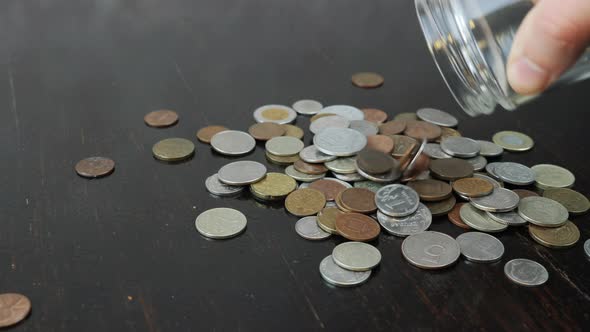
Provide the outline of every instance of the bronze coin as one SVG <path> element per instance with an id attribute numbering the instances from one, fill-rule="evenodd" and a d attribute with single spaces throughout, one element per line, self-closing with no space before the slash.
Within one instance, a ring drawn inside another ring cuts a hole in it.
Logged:
<path id="1" fill-rule="evenodd" d="M 393 141 L 394 143 L 394 148 L 392 154 L 395 158 L 400 158 L 406 154 L 410 151 L 411 152 L 418 144 L 417 140 L 407 136 L 399 135 L 393 135 L 389 136 Z"/>
<path id="2" fill-rule="evenodd" d="M 21 294 L 13 293 L 6 293 L 4 294 L 0 294 L 0 327 L 6 327 L 14 325 L 25 319 L 30 312 L 31 308 L 31 303 L 29 299 L 25 296 Z"/>
<path id="3" fill-rule="evenodd" d="M 379 133 L 383 135 L 398 135 L 402 133 L 403 133 L 406 128 L 406 122 L 404 121 L 399 121 L 393 120 L 395 121 L 391 121 L 381 124 L 379 127 Z"/>
<path id="4" fill-rule="evenodd" d="M 266 150 L 265 154 L 268 161 L 275 164 L 280 165 L 290 165 L 300 159 L 299 155 L 298 154 L 291 156 L 277 156 L 272 154 L 267 151 Z"/>
<path id="5" fill-rule="evenodd" d="M 317 190 L 323 193 L 327 201 L 333 201 L 337 197 L 340 192 L 344 191 L 347 187 L 340 183 L 336 181 L 324 179 L 320 179 L 313 182 L 309 185 L 309 188 Z"/>
<path id="6" fill-rule="evenodd" d="M 251 136 L 257 140 L 265 141 L 269 140 L 274 137 L 282 136 L 286 133 L 286 128 L 285 128 L 279 124 L 270 122 L 265 122 L 263 123 L 257 123 L 249 127 L 248 131 Z"/>
<path id="7" fill-rule="evenodd" d="M 418 120 L 417 114 L 416 113 L 406 112 L 404 113 L 400 113 L 396 115 L 393 119 L 393 120 L 400 121 L 414 121 Z"/>
<path id="8" fill-rule="evenodd" d="M 110 174 L 114 171 L 115 163 L 114 161 L 108 158 L 100 157 L 90 157 L 79 161 L 75 166 L 75 170 L 77 174 L 83 177 L 90 178 L 96 178 L 105 176 Z"/>
<path id="9" fill-rule="evenodd" d="M 384 111 L 378 109 L 372 108 L 364 108 L 360 110 L 363 112 L 365 116 L 365 120 L 368 121 L 378 124 L 380 124 L 387 120 L 388 116 Z"/>
<path id="10" fill-rule="evenodd" d="M 513 189 L 512 191 L 516 193 L 519 197 L 521 199 L 528 197 L 535 196 L 541 196 L 537 193 L 529 190 L 523 189 Z"/>
<path id="11" fill-rule="evenodd" d="M 389 136 L 383 135 L 372 135 L 367 137 L 367 143 L 366 148 L 375 150 L 383 152 L 389 154 L 393 151 L 394 145 L 393 140 Z"/>
<path id="12" fill-rule="evenodd" d="M 389 155 L 385 153 L 375 150 L 365 148 L 357 154 L 357 167 L 369 174 L 380 174 L 385 173 L 389 171 L 393 168 L 394 164 L 394 159 Z"/>
<path id="13" fill-rule="evenodd" d="M 148 126 L 153 127 L 159 128 L 168 127 L 173 125 L 177 123 L 179 118 L 176 112 L 169 110 L 156 110 L 158 111 L 153 111 L 149 113 L 144 116 L 144 121 Z"/>
<path id="14" fill-rule="evenodd" d="M 347 210 L 354 212 L 366 214 L 370 214 L 376 211 L 377 208 L 375 202 L 375 193 L 372 191 L 365 188 L 348 188 L 340 193 L 339 197 L 343 207 Z"/>
<path id="15" fill-rule="evenodd" d="M 336 196 L 335 201 L 336 205 L 339 210 L 346 213 L 353 212 L 345 207 L 344 206 L 341 199 L 342 193 L 344 191 L 342 191 Z"/>
<path id="16" fill-rule="evenodd" d="M 317 223 L 320 228 L 329 233 L 334 234 L 338 234 L 335 226 L 336 218 L 343 213 L 335 207 L 326 207 L 319 212 L 317 216 Z"/>
<path id="17" fill-rule="evenodd" d="M 198 131 L 196 135 L 199 141 L 203 142 L 204 143 L 210 143 L 212 137 L 216 134 L 220 132 L 228 130 L 228 128 L 222 126 L 218 126 L 214 125 L 215 126 L 209 126 L 202 128 Z"/>
<path id="18" fill-rule="evenodd" d="M 454 207 L 456 203 L 456 199 L 454 195 L 452 195 L 445 199 L 440 201 L 432 202 L 425 202 L 424 204 L 428 207 L 431 212 L 432 216 L 440 216 L 448 214 L 453 208 Z"/>
<path id="19" fill-rule="evenodd" d="M 452 187 L 446 182 L 441 181 L 432 179 L 427 179 L 425 180 L 420 180 L 409 182 L 408 181 L 407 185 L 416 191 L 419 195 L 422 201 L 439 201 L 447 198 L 452 195 Z"/>
<path id="20" fill-rule="evenodd" d="M 436 140 L 437 143 L 440 143 L 444 138 L 449 137 L 460 137 L 462 136 L 460 132 L 455 129 L 447 127 L 441 127 L 441 136 L 438 138 Z"/>
<path id="21" fill-rule="evenodd" d="M 361 88 L 375 88 L 381 86 L 384 82 L 384 78 L 379 74 L 371 72 L 361 72 L 353 74 L 351 79 L 353 84 Z"/>
<path id="22" fill-rule="evenodd" d="M 471 229 L 471 227 L 464 223 L 461 218 L 460 216 L 460 212 L 461 208 L 464 204 L 469 204 L 467 203 L 457 203 L 448 215 L 449 220 L 455 225 L 464 229 Z"/>
<path id="23" fill-rule="evenodd" d="M 429 167 L 432 175 L 440 179 L 449 181 L 453 181 L 457 180 L 461 178 L 472 177 L 474 170 L 472 165 L 468 162 L 464 160 L 455 158 L 448 158 L 444 159 L 431 160 Z"/>
<path id="24" fill-rule="evenodd" d="M 335 226 L 338 233 L 345 238 L 352 241 L 359 241 L 363 242 L 375 239 L 380 234 L 380 225 L 371 217 L 358 213 L 345 213 L 337 216 L 336 219 Z"/>
<path id="25" fill-rule="evenodd" d="M 293 165 L 295 169 L 296 170 L 302 173 L 313 175 L 317 175 L 322 174 L 327 172 L 329 170 L 322 164 L 314 164 L 308 163 L 300 159 L 296 161 L 295 161 Z"/>
<path id="26" fill-rule="evenodd" d="M 336 115 L 337 114 L 329 113 L 318 113 L 310 118 L 310 122 L 313 122 L 318 119 L 323 117 L 332 116 Z"/>
<path id="27" fill-rule="evenodd" d="M 288 124 L 282 124 L 281 126 L 286 129 L 285 130 L 284 136 L 294 137 L 300 139 L 302 139 L 304 135 L 304 131 L 301 128 L 294 125 Z"/>
<path id="28" fill-rule="evenodd" d="M 472 178 L 464 178 L 454 181 L 452 186 L 454 191 L 461 195 L 469 197 L 478 197 L 485 196 L 491 194 L 494 188 L 492 183 L 484 179 L 470 177 Z"/>
<path id="29" fill-rule="evenodd" d="M 303 189 L 298 189 L 292 192 L 286 197 L 285 204 L 287 211 L 294 215 L 299 217 L 306 216 L 315 215 L 324 208 L 326 202 L 325 197 L 322 193 L 316 190 L 308 188 Z"/>
<path id="30" fill-rule="evenodd" d="M 442 131 L 440 127 L 436 125 L 423 121 L 408 121 L 406 124 L 406 128 L 404 132 L 407 136 L 417 139 L 421 140 L 422 139 L 426 139 L 432 141 L 441 136 Z"/>

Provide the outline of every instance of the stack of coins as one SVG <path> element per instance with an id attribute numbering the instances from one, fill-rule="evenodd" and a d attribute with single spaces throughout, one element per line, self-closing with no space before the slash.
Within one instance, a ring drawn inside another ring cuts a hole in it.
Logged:
<path id="1" fill-rule="evenodd" d="M 319 270 L 322 277 L 325 281 L 333 285 L 341 287 L 349 287 L 359 285 L 367 281 L 371 274 L 372 269 L 379 265 L 382 257 L 380 251 L 372 245 L 361 242 L 356 242 L 352 241 L 340 244 L 333 249 L 332 254 L 324 258 L 320 263 Z"/>

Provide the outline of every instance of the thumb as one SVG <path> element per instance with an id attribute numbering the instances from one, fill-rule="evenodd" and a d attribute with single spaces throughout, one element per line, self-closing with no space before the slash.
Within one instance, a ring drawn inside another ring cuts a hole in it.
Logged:
<path id="1" fill-rule="evenodd" d="M 517 32 L 508 61 L 507 75 L 510 84 L 516 92 L 524 95 L 540 93 L 558 78 L 565 71 L 572 66 L 588 45 L 590 41 L 590 0 L 538 0 L 537 3 L 527 15 Z"/>

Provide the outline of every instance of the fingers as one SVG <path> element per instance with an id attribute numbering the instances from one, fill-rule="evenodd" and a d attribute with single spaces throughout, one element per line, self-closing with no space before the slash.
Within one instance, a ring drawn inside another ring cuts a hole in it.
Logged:
<path id="1" fill-rule="evenodd" d="M 573 64 L 590 43 L 590 0 L 540 0 L 527 15 L 517 32 L 508 61 L 507 75 L 510 84 L 516 92 L 526 95 L 540 93 L 552 83 Z"/>

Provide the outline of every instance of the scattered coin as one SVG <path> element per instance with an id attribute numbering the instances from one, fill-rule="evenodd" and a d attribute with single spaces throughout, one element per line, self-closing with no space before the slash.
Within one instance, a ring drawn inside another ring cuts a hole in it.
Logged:
<path id="1" fill-rule="evenodd" d="M 532 138 L 522 133 L 517 132 L 513 131 L 502 131 L 495 134 L 492 139 L 494 143 L 502 147 L 507 150 L 516 152 L 525 151 L 532 149 L 534 145 Z"/>
<path id="2" fill-rule="evenodd" d="M 300 158 L 306 162 L 311 163 L 323 163 L 331 161 L 336 159 L 338 157 L 334 156 L 328 155 L 318 150 L 314 145 L 310 145 L 301 150 L 299 154 Z"/>
<path id="3" fill-rule="evenodd" d="M 365 120 L 352 120 L 354 121 L 350 121 L 350 128 L 359 132 L 366 136 L 370 136 L 375 135 L 379 132 L 379 128 L 378 127 L 375 123 Z"/>
<path id="4" fill-rule="evenodd" d="M 381 135 L 373 135 L 367 137 L 367 142 L 366 149 L 370 149 L 383 152 L 384 153 L 391 154 L 393 150 L 394 146 L 393 140 L 389 136 Z"/>
<path id="5" fill-rule="evenodd" d="M 350 287 L 354 286 L 359 285 L 367 281 L 371 274 L 371 270 L 365 271 L 352 271 L 342 268 L 335 263 L 331 255 L 323 259 L 319 266 L 320 273 L 323 279 L 327 282 L 333 285 L 341 287 Z"/>
<path id="6" fill-rule="evenodd" d="M 548 164 L 541 164 L 533 166 L 531 169 L 534 173 L 535 177 L 536 185 L 542 189 L 555 188 L 565 188 L 574 186 L 575 179 L 574 175 L 568 170 L 562 167 L 554 165 Z"/>
<path id="7" fill-rule="evenodd" d="M 587 197 L 576 191 L 566 188 L 551 188 L 553 189 L 548 189 L 543 192 L 543 197 L 549 198 L 554 200 L 562 204 L 570 213 L 575 214 L 581 214 L 587 212 L 590 208 L 590 202 Z"/>
<path id="8" fill-rule="evenodd" d="M 229 130 L 219 132 L 212 137 L 211 138 L 210 143 L 213 149 L 218 152 L 225 155 L 244 155 L 254 150 L 256 143 L 253 137 L 246 133 L 241 131 Z"/>
<path id="9" fill-rule="evenodd" d="M 460 137 L 462 136 L 460 132 L 452 128 L 446 127 L 441 127 L 441 136 L 434 141 L 441 144 L 442 140 L 448 137 Z"/>
<path id="10" fill-rule="evenodd" d="M 375 202 L 378 209 L 383 213 L 389 216 L 396 217 L 404 217 L 416 212 L 419 206 L 419 195 L 415 190 L 407 186 L 396 184 L 391 184 L 380 189 L 375 196 Z"/>
<path id="11" fill-rule="evenodd" d="M 430 211 L 433 216 L 440 216 L 448 214 L 453 208 L 455 206 L 456 202 L 456 198 L 452 195 L 447 198 L 441 201 L 427 202 L 424 203 L 426 206 Z"/>
<path id="12" fill-rule="evenodd" d="M 392 183 L 399 179 L 401 175 L 401 171 L 399 166 L 399 162 L 392 160 L 393 166 L 389 172 L 380 174 L 372 174 L 368 173 L 357 167 L 357 173 L 364 179 L 380 183 Z"/>
<path id="13" fill-rule="evenodd" d="M 299 155 L 287 156 L 277 156 L 272 154 L 267 151 L 265 151 L 266 159 L 272 163 L 280 165 L 290 165 L 299 160 L 300 159 Z"/>
<path id="14" fill-rule="evenodd" d="M 31 308 L 31 303 L 29 299 L 25 296 L 21 294 L 15 293 L 5 293 L 0 295 L 0 328 L 12 326 L 20 322 L 26 318 L 30 312 Z"/>
<path id="15" fill-rule="evenodd" d="M 482 173 L 475 173 L 474 172 L 473 177 L 486 180 L 492 184 L 494 188 L 501 188 L 503 187 L 503 183 L 499 181 L 492 177 Z M 515 189 L 514 192 L 516 192 L 520 189 Z"/>
<path id="16" fill-rule="evenodd" d="M 406 123 L 405 135 L 418 140 L 426 139 L 429 141 L 433 141 L 440 136 L 442 132 L 440 127 L 436 125 L 427 122 L 421 121 L 410 121 Z"/>
<path id="17" fill-rule="evenodd" d="M 478 145 L 479 143 L 480 149 L 480 155 L 486 157 L 495 157 L 499 156 L 503 154 L 504 150 L 502 147 L 492 142 L 488 141 L 481 140 L 477 140 Z"/>
<path id="18" fill-rule="evenodd" d="M 328 116 L 320 118 L 313 122 L 311 122 L 309 129 L 313 134 L 317 134 L 324 130 L 328 128 L 348 128 L 351 122 L 347 118 L 337 115 L 331 115 L 333 116 Z"/>
<path id="19" fill-rule="evenodd" d="M 364 120 L 364 114 L 362 111 L 355 107 L 347 105 L 333 105 L 324 108 L 317 114 L 322 114 L 326 113 L 331 114 L 342 116 L 346 118 L 351 121 L 356 120 Z"/>
<path id="20" fill-rule="evenodd" d="M 396 236 L 404 237 L 420 233 L 426 230 L 430 227 L 432 220 L 432 215 L 429 209 L 424 204 L 420 203 L 416 212 L 404 217 L 391 217 L 384 214 L 379 211 L 377 213 L 377 218 L 381 226 L 389 233 Z"/>
<path id="21" fill-rule="evenodd" d="M 378 237 L 380 230 L 379 224 L 372 218 L 363 214 L 357 213 L 345 213 L 340 215 L 336 219 L 335 227 L 338 233 L 345 238 L 352 241 L 359 241 L 363 242 L 370 241 Z"/>
<path id="22" fill-rule="evenodd" d="M 440 144 L 436 143 L 427 143 L 425 147 L 424 152 L 425 154 L 434 159 L 444 159 L 451 158 L 451 156 L 447 154 L 441 149 Z"/>
<path id="23" fill-rule="evenodd" d="M 297 182 L 289 176 L 281 173 L 267 173 L 263 179 L 250 185 L 250 189 L 253 194 L 259 198 L 266 200 L 277 200 L 285 197 L 297 188 Z"/>
<path id="24" fill-rule="evenodd" d="M 266 176 L 267 170 L 263 164 L 253 161 L 237 161 L 224 165 L 218 172 L 218 180 L 228 185 L 241 186 L 251 184 L 260 181 Z"/>
<path id="25" fill-rule="evenodd" d="M 473 197 L 470 202 L 475 207 L 480 210 L 484 211 L 495 212 L 506 212 L 510 211 L 514 209 L 518 206 L 520 200 L 517 194 L 510 190 L 503 188 L 494 188 L 493 192 L 489 195 L 480 197 Z"/>
<path id="26" fill-rule="evenodd" d="M 452 195 L 452 190 L 451 186 L 447 183 L 439 180 L 428 179 L 426 180 L 421 180 L 408 182 L 407 186 L 413 189 L 417 192 L 420 197 L 421 201 L 438 201 L 443 200 L 447 198 Z"/>
<path id="27" fill-rule="evenodd" d="M 265 149 L 270 153 L 277 156 L 289 156 L 298 155 L 300 151 L 304 148 L 304 143 L 299 139 L 292 137 L 281 136 L 283 137 L 275 137 L 267 141 L 265 145 Z"/>
<path id="28" fill-rule="evenodd" d="M 508 226 L 504 224 L 498 222 L 489 217 L 485 212 L 477 209 L 469 204 L 464 204 L 460 210 L 460 217 L 463 222 L 472 228 L 484 232 L 500 232 L 506 230 Z"/>
<path id="29" fill-rule="evenodd" d="M 324 207 L 317 215 L 317 223 L 320 228 L 326 232 L 333 234 L 338 234 L 338 232 L 335 225 L 337 217 L 344 213 L 335 207 Z"/>
<path id="30" fill-rule="evenodd" d="M 376 88 L 380 86 L 384 83 L 384 78 L 380 74 L 372 72 L 359 72 L 352 75 L 352 83 L 356 86 L 362 88 Z"/>
<path id="31" fill-rule="evenodd" d="M 295 225 L 295 229 L 298 235 L 299 235 L 305 239 L 310 240 L 323 240 L 331 236 L 331 234 L 325 231 L 318 227 L 317 218 L 316 216 L 307 216 L 309 217 L 304 217 L 298 220 Z"/>
<path id="32" fill-rule="evenodd" d="M 226 208 L 215 208 L 203 212 L 196 218 L 195 223 L 196 228 L 199 233 L 206 237 L 214 239 L 225 239 L 234 237 L 243 232 L 246 227 L 247 221 L 246 217 L 241 212 L 234 209 Z"/>
<path id="33" fill-rule="evenodd" d="M 521 226 L 529 223 L 519 215 L 517 211 L 501 212 L 489 212 L 488 210 L 487 214 L 490 218 L 500 223 L 510 226 Z"/>
<path id="34" fill-rule="evenodd" d="M 439 126 L 448 127 L 454 127 L 458 125 L 458 121 L 455 117 L 448 113 L 437 109 L 429 108 L 421 108 L 416 113 L 417 117 L 422 120 Z"/>
<path id="35" fill-rule="evenodd" d="M 296 216 L 306 216 L 315 215 L 324 208 L 326 201 L 323 193 L 313 189 L 308 188 L 306 189 L 298 189 L 290 193 L 287 197 L 285 201 L 285 207 L 287 211 Z"/>
<path id="36" fill-rule="evenodd" d="M 162 128 L 171 126 L 177 123 L 179 118 L 176 112 L 169 110 L 156 110 L 158 111 L 153 111 L 145 115 L 144 120 L 147 125 L 151 127 Z"/>
<path id="37" fill-rule="evenodd" d="M 454 191 L 461 195 L 469 197 L 478 197 L 485 196 L 491 194 L 494 189 L 494 187 L 489 181 L 473 177 L 471 178 L 465 178 L 454 181 L 452 186 Z"/>
<path id="38" fill-rule="evenodd" d="M 376 211 L 377 208 L 375 204 L 375 193 L 367 189 L 361 188 L 349 188 L 342 191 L 339 195 L 340 201 L 345 209 L 355 212 L 366 214 L 370 214 Z"/>
<path id="39" fill-rule="evenodd" d="M 467 260 L 474 262 L 488 263 L 497 261 L 501 259 L 505 250 L 502 242 L 493 236 L 485 233 L 477 232 L 467 232 L 458 236 L 456 240 L 459 244 L 461 253 Z"/>
<path id="40" fill-rule="evenodd" d="M 302 160 L 297 160 L 293 165 L 295 169 L 296 170 L 303 173 L 307 174 L 316 175 L 325 174 L 328 170 L 324 165 L 320 164 L 316 164 L 306 163 L 306 162 Z"/>
<path id="41" fill-rule="evenodd" d="M 485 157 L 479 156 L 475 156 L 477 157 L 468 158 L 464 159 L 473 166 L 474 171 L 480 171 L 484 169 L 487 164 L 487 161 Z"/>
<path id="42" fill-rule="evenodd" d="M 440 146 L 443 151 L 449 155 L 462 158 L 469 158 L 474 157 L 478 155 L 480 150 L 480 146 L 478 142 L 472 139 L 464 137 L 447 137 L 441 140 Z"/>
<path id="43" fill-rule="evenodd" d="M 410 137 L 405 136 L 401 135 L 392 135 L 388 137 L 391 137 L 394 143 L 394 148 L 392 154 L 394 157 L 399 158 L 403 157 L 408 151 L 412 151 L 418 144 L 417 140 Z"/>
<path id="44" fill-rule="evenodd" d="M 205 182 L 206 188 L 211 194 L 218 196 L 231 196 L 236 195 L 240 193 L 245 189 L 241 186 L 232 186 L 222 183 L 219 179 L 217 174 L 212 174 L 214 175 L 208 177 Z"/>
<path id="45" fill-rule="evenodd" d="M 379 126 L 379 133 L 382 135 L 398 135 L 402 133 L 403 133 L 406 128 L 406 122 L 404 121 L 399 121 L 395 120 L 393 121 L 385 122 Z"/>
<path id="46" fill-rule="evenodd" d="M 518 185 L 527 185 L 532 184 L 535 180 L 535 175 L 531 168 L 521 164 L 512 162 L 504 162 L 497 165 L 494 169 L 494 173 L 502 180 L 507 183 Z"/>
<path id="47" fill-rule="evenodd" d="M 567 209 L 561 204 L 551 199 L 543 197 L 528 197 L 521 200 L 518 206 L 518 212 L 522 218 L 533 224 L 544 227 L 558 227 L 566 223 L 569 216 Z"/>
<path id="48" fill-rule="evenodd" d="M 304 115 L 314 115 L 318 113 L 323 107 L 323 105 L 319 102 L 314 100 L 304 99 L 305 100 L 300 100 L 296 102 L 292 105 L 292 108 L 298 113 Z"/>
<path id="49" fill-rule="evenodd" d="M 337 197 L 339 193 L 350 187 L 348 183 L 335 179 L 328 178 L 324 178 L 313 182 L 309 186 L 309 188 L 315 189 L 323 193 L 327 201 L 333 201 Z"/>
<path id="50" fill-rule="evenodd" d="M 418 119 L 416 113 L 410 112 L 404 112 L 396 115 L 393 120 L 398 121 L 417 121 Z"/>
<path id="51" fill-rule="evenodd" d="M 440 179 L 449 181 L 453 181 L 457 180 L 461 178 L 472 177 L 474 171 L 472 165 L 466 161 L 461 159 L 453 158 L 446 159 L 442 159 L 432 160 L 429 167 L 431 174 Z"/>
<path id="52" fill-rule="evenodd" d="M 280 105 L 267 105 L 257 108 L 254 112 L 254 118 L 258 123 L 267 122 L 272 122 L 280 124 L 285 124 L 293 122 L 297 118 L 297 113 L 292 109 L 286 106 Z"/>
<path id="53" fill-rule="evenodd" d="M 282 136 L 285 134 L 286 130 L 283 126 L 275 123 L 269 122 L 265 122 L 263 123 L 257 123 L 251 126 L 248 131 L 251 136 L 257 140 L 266 141 L 270 140 L 272 138 Z"/>
<path id="54" fill-rule="evenodd" d="M 347 128 L 328 128 L 313 137 L 313 142 L 317 149 L 326 154 L 344 157 L 354 155 L 363 149 L 366 145 L 367 140 L 365 136 L 357 131 Z"/>
<path id="55" fill-rule="evenodd" d="M 529 233 L 535 241 L 544 246 L 551 248 L 565 248 L 570 247 L 576 244 L 580 238 L 580 232 L 577 226 L 569 220 L 563 225 L 558 227 L 550 228 L 533 225 L 529 225 Z"/>
<path id="56" fill-rule="evenodd" d="M 171 162 L 184 160 L 190 158 L 194 154 L 195 148 L 194 144 L 190 141 L 186 139 L 182 138 L 170 138 L 159 141 L 155 144 L 152 149 L 153 154 L 155 158 L 163 161 L 167 161 Z"/>
<path id="57" fill-rule="evenodd" d="M 324 177 L 325 177 L 325 173 L 321 174 L 315 174 L 315 175 L 303 173 L 296 170 L 293 166 L 292 164 L 285 169 L 285 174 L 286 174 L 294 179 L 298 181 L 305 182 L 310 182 L 318 180 Z"/>
<path id="58" fill-rule="evenodd" d="M 528 259 L 524 259 L 513 259 L 506 263 L 504 267 L 504 273 L 510 280 L 520 285 L 529 287 L 542 285 L 548 280 L 549 276 L 547 270 L 540 264 L 534 261 Z"/>
<path id="59" fill-rule="evenodd" d="M 387 113 L 379 109 L 371 108 L 364 108 L 360 110 L 364 113 L 365 120 L 370 121 L 377 124 L 380 124 L 386 121 L 388 117 Z"/>
<path id="60" fill-rule="evenodd" d="M 537 193 L 529 190 L 523 189 L 513 189 L 514 192 L 518 195 L 520 199 L 522 199 L 526 197 L 536 196 L 540 196 Z"/>
<path id="61" fill-rule="evenodd" d="M 353 271 L 365 271 L 375 268 L 380 262 L 382 257 L 380 251 L 372 245 L 361 242 L 345 242 L 338 245 L 333 249 L 332 256 L 333 259 L 336 264 L 345 269 Z"/>
<path id="62" fill-rule="evenodd" d="M 467 204 L 469 203 L 457 203 L 448 215 L 449 220 L 455 225 L 464 229 L 471 229 L 471 227 L 463 222 L 463 221 L 460 216 L 460 211 L 463 205 Z"/>
<path id="63" fill-rule="evenodd" d="M 432 231 L 426 231 L 421 233 L 415 234 L 408 237 L 402 242 L 402 253 L 404 257 L 411 264 L 419 268 L 426 269 L 439 269 L 447 267 L 455 263 L 460 255 L 460 247 L 456 240 L 445 234 Z"/>
<path id="64" fill-rule="evenodd" d="M 299 139 L 303 139 L 304 135 L 304 131 L 301 128 L 291 124 L 282 124 L 281 126 L 285 129 L 285 133 L 284 136 L 294 137 L 295 138 Z"/>
<path id="65" fill-rule="evenodd" d="M 376 150 L 368 149 L 364 149 L 359 152 L 357 156 L 356 163 L 357 167 L 368 173 L 376 174 L 380 174 L 385 173 L 389 171 L 393 168 L 394 164 L 394 159 L 390 155 Z"/>
<path id="66" fill-rule="evenodd" d="M 357 168 L 355 158 L 351 157 L 347 158 L 339 158 L 331 161 L 325 162 L 325 167 L 330 170 L 337 173 L 346 174 L 351 174 L 356 172 Z"/>
<path id="67" fill-rule="evenodd" d="M 83 177 L 92 178 L 96 178 L 105 176 L 110 174 L 114 171 L 115 163 L 114 161 L 108 158 L 102 157 L 90 157 L 79 161 L 75 166 L 75 170 L 77 174 Z"/>
<path id="68" fill-rule="evenodd" d="M 203 128 L 202 128 L 198 131 L 196 135 L 199 141 L 203 142 L 204 143 L 209 143 L 211 142 L 211 138 L 216 134 L 223 131 L 229 130 L 228 128 L 221 126 L 208 126 Z"/>

